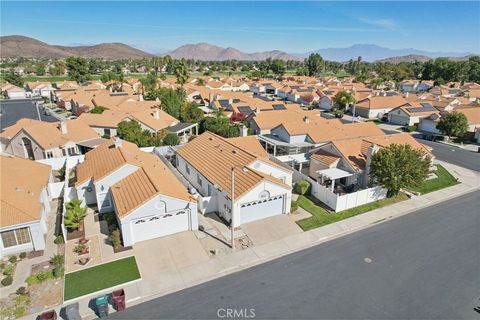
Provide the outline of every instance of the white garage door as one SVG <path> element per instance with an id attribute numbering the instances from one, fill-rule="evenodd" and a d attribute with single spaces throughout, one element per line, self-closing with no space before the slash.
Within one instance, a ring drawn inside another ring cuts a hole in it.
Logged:
<path id="1" fill-rule="evenodd" d="M 241 223 L 247 223 L 253 221 L 262 219 L 283 213 L 284 203 L 284 195 L 273 197 L 253 202 L 246 203 L 242 204 L 240 209 Z"/>
<path id="2" fill-rule="evenodd" d="M 153 216 L 147 218 L 135 220 L 131 222 L 131 226 L 133 243 L 137 243 L 141 241 L 149 240 L 155 238 L 168 235 L 179 232 L 189 230 L 189 209 L 175 212 L 172 212 L 161 215 Z"/>
<path id="3" fill-rule="evenodd" d="M 390 122 L 393 124 L 404 125 L 408 124 L 408 119 L 407 119 L 404 117 L 397 115 L 391 114 L 390 117 Z"/>

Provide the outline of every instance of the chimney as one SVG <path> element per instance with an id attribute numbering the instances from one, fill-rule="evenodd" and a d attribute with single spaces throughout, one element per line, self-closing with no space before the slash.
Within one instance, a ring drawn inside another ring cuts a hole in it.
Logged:
<path id="1" fill-rule="evenodd" d="M 310 120 L 306 115 L 303 119 L 304 123 L 309 123 Z"/>
<path id="2" fill-rule="evenodd" d="M 255 110 L 255 113 L 258 114 L 261 112 L 260 108 L 257 106 Z"/>
<path id="3" fill-rule="evenodd" d="M 122 141 L 119 137 L 115 137 L 114 140 L 114 144 L 115 148 L 119 148 L 122 147 Z"/>
<path id="4" fill-rule="evenodd" d="M 153 115 L 154 119 L 158 119 L 156 120 L 160 119 L 160 110 L 157 106 L 157 108 L 154 108 Z"/>
<path id="5" fill-rule="evenodd" d="M 139 94 L 138 97 L 138 101 L 144 101 L 143 94 Z"/>
<path id="6" fill-rule="evenodd" d="M 64 120 L 60 122 L 60 126 L 59 127 L 62 134 L 67 134 L 68 132 L 67 128 L 67 124 L 65 120 Z"/>
<path id="7" fill-rule="evenodd" d="M 248 136 L 248 128 L 244 125 L 242 125 L 244 124 L 240 125 L 240 135 L 241 137 L 245 137 Z"/>

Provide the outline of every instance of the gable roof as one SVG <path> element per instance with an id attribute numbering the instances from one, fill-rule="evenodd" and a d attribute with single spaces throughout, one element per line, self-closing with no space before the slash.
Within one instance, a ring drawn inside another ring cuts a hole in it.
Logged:
<path id="1" fill-rule="evenodd" d="M 379 109 L 394 108 L 403 105 L 408 102 L 400 95 L 394 95 L 390 96 L 374 96 L 361 100 L 356 103 L 356 107 L 360 108 L 371 109 Z"/>
<path id="2" fill-rule="evenodd" d="M 247 136 L 243 137 L 240 137 L 230 138 L 227 140 L 236 146 L 245 150 L 247 150 L 256 155 L 262 157 L 266 157 L 269 155 L 266 151 L 262 146 L 256 137 L 257 136 Z"/>
<path id="3" fill-rule="evenodd" d="M 3 138 L 11 139 L 16 136 L 19 132 L 23 130 L 31 137 L 45 150 L 46 150 L 56 147 L 60 147 L 71 141 L 75 143 L 99 138 L 97 133 L 87 125 L 78 119 L 65 121 L 67 131 L 64 135 L 60 129 L 60 122 L 46 122 L 30 119 L 23 118 L 13 125 L 4 129 L 4 130 L 0 135 Z"/>
<path id="4" fill-rule="evenodd" d="M 239 147 L 233 143 L 226 139 L 207 131 L 178 149 L 177 154 L 180 156 L 210 181 L 226 192 L 229 198 L 231 195 L 231 168 L 236 166 L 235 173 L 235 198 L 237 199 L 264 180 L 265 179 L 282 186 L 286 188 L 292 188 L 279 180 L 247 167 L 257 160 L 265 160 L 252 153 Z"/>
<path id="5" fill-rule="evenodd" d="M 0 208 L 0 227 L 5 227 L 35 221 L 40 220 L 41 216 L 42 205 L 40 201 L 41 190 L 48 185 L 51 170 L 50 166 L 29 160 L 15 157 L 0 156 L 1 179 Z"/>

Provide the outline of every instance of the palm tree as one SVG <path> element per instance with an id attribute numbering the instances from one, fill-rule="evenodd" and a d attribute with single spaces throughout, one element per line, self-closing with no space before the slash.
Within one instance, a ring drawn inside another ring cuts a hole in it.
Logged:
<path id="1" fill-rule="evenodd" d="M 78 229 L 82 232 L 82 227 L 81 223 L 87 215 L 87 208 L 81 208 L 82 201 L 78 199 L 74 199 L 65 205 L 67 209 L 66 213 L 64 217 L 64 223 L 66 227 L 74 230 Z"/>
<path id="2" fill-rule="evenodd" d="M 335 103 L 341 110 L 345 109 L 351 104 L 355 103 L 356 101 L 354 97 L 349 93 L 345 91 L 341 91 L 337 93 L 334 98 Z"/>
<path id="3" fill-rule="evenodd" d="M 176 62 L 175 65 L 174 73 L 176 77 L 177 81 L 177 83 L 181 85 L 183 88 L 183 85 L 187 82 L 189 75 L 189 69 L 187 64 L 185 60 L 183 59 Z"/>

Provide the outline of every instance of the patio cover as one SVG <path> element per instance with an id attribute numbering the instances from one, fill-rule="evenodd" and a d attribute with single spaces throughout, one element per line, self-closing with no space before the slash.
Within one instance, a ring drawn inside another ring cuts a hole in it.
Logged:
<path id="1" fill-rule="evenodd" d="M 330 169 L 326 169 L 317 171 L 320 175 L 324 176 L 331 180 L 339 179 L 342 178 L 350 176 L 354 175 L 353 174 L 347 171 L 336 168 L 328 168 Z"/>
<path id="2" fill-rule="evenodd" d="M 77 145 L 89 148 L 94 148 L 99 145 L 103 143 L 108 140 L 101 138 L 95 138 L 97 139 L 93 139 L 85 141 L 84 141 L 77 143 Z"/>

